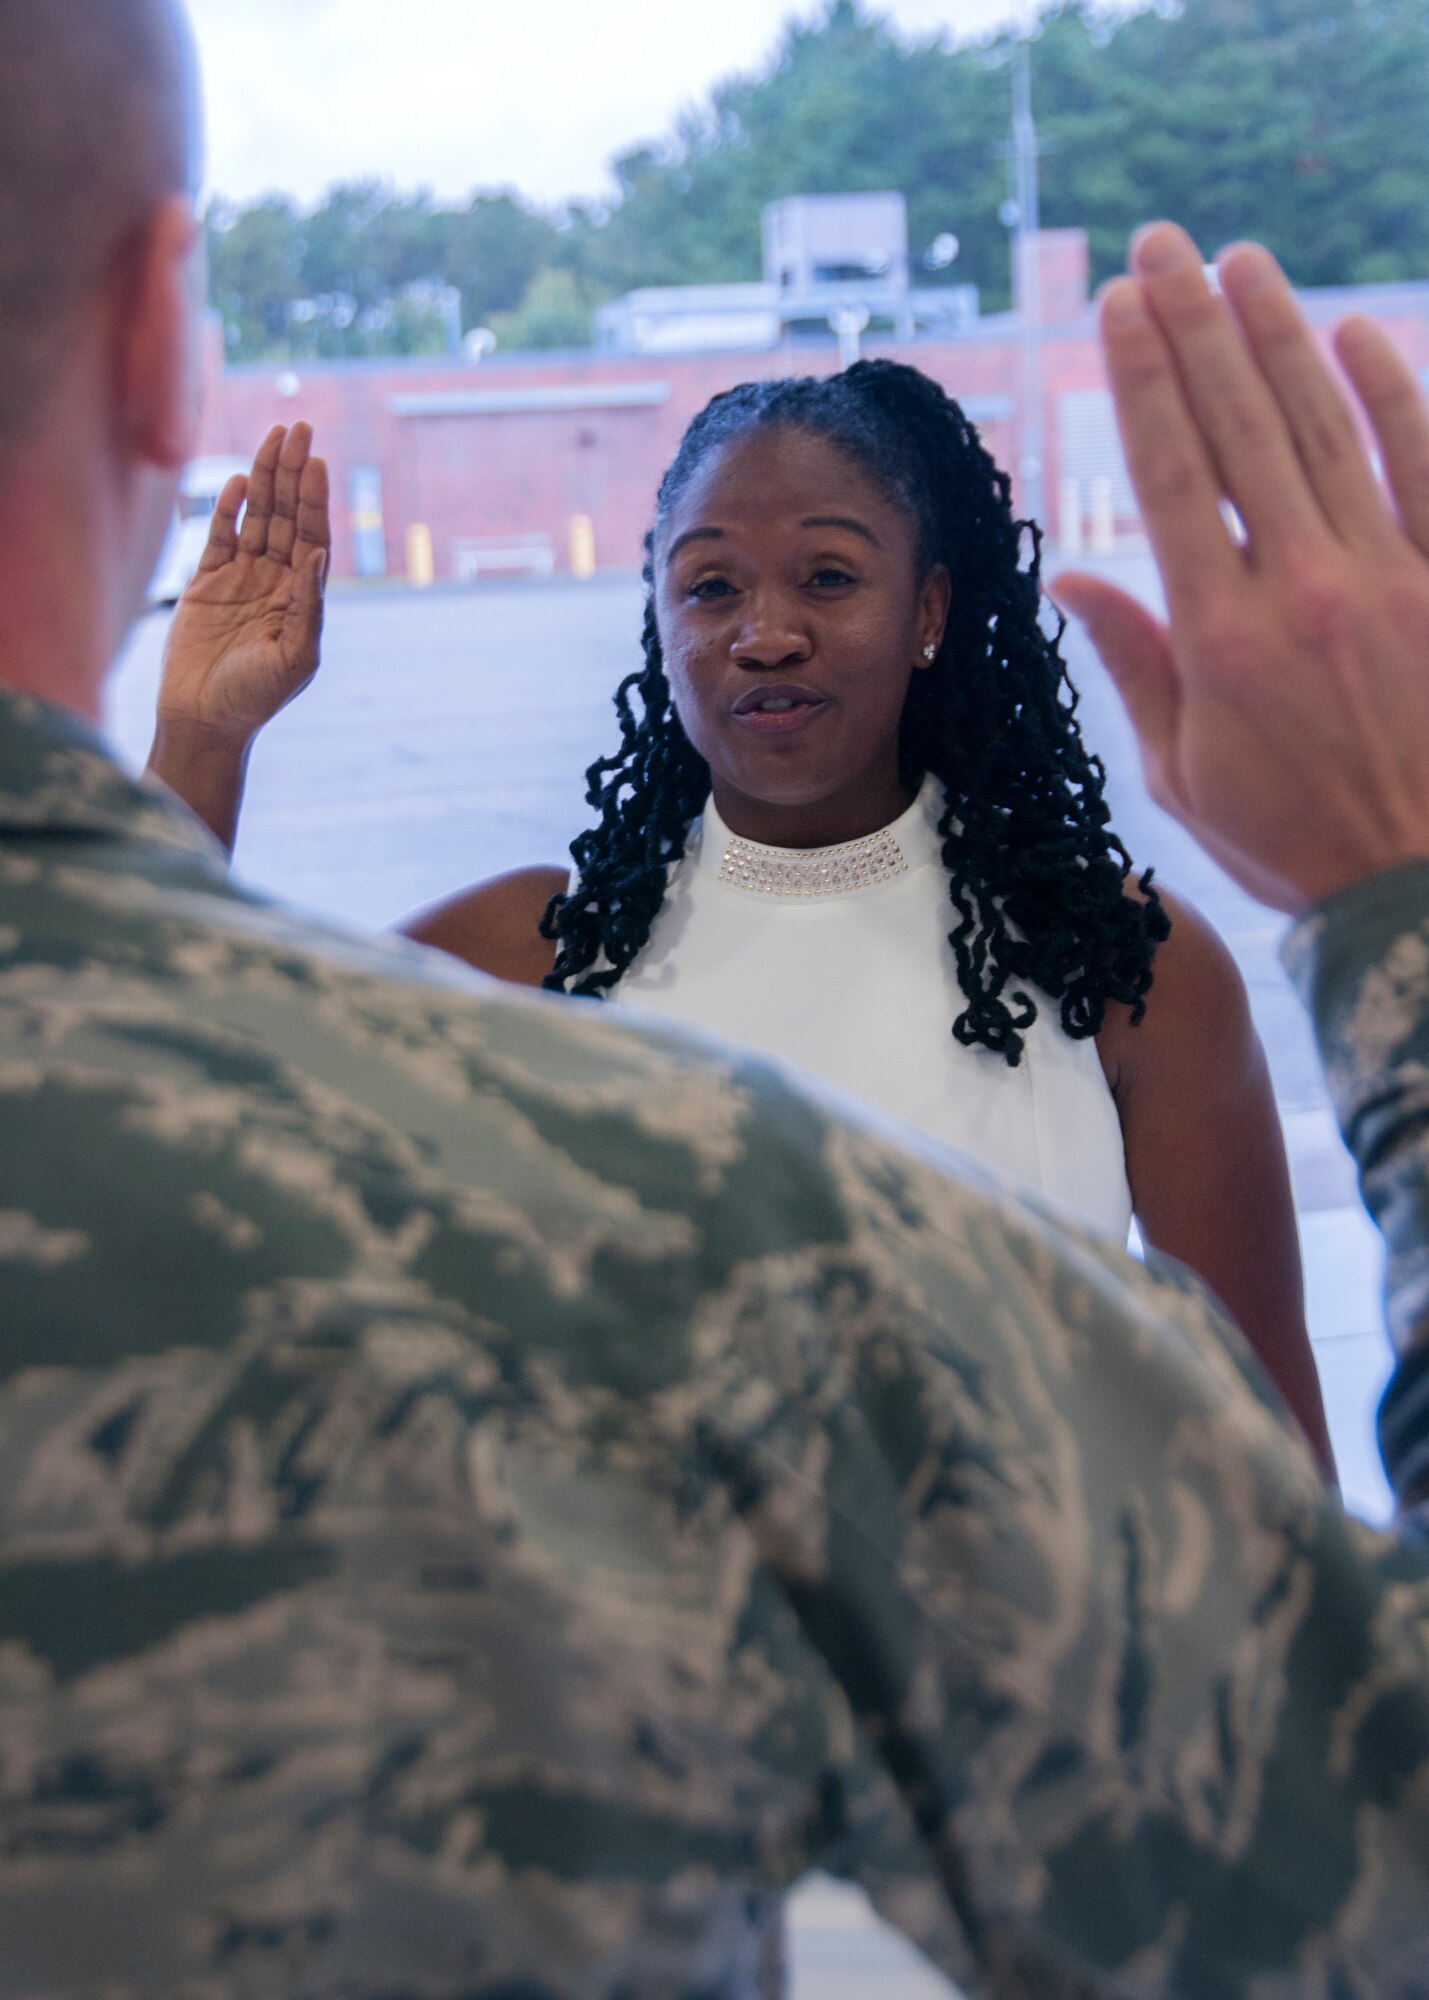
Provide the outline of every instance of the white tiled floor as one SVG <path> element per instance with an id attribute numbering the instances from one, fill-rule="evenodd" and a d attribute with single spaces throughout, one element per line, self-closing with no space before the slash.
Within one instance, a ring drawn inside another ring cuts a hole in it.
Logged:
<path id="1" fill-rule="evenodd" d="M 861 1892 L 824 1874 L 811 1875 L 786 1904 L 786 1960 L 791 2000 L 957 2000 L 956 1989 L 895 1930 L 879 1921 Z"/>
<path id="2" fill-rule="evenodd" d="M 1308 1315 L 1345 1505 L 1368 1520 L 1386 1521 L 1392 1502 L 1374 1440 L 1374 1411 L 1390 1370 L 1391 1354 L 1382 1321 L 1383 1243 L 1364 1211 L 1356 1207 L 1300 1215 L 1300 1233 L 1306 1273 Z"/>

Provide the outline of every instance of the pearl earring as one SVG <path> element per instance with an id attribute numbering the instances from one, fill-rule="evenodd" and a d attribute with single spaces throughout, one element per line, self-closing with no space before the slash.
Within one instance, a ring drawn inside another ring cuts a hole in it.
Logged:
<path id="1" fill-rule="evenodd" d="M 923 657 L 925 661 L 931 663 L 936 656 L 937 649 L 935 644 L 929 643 L 923 649 Z"/>

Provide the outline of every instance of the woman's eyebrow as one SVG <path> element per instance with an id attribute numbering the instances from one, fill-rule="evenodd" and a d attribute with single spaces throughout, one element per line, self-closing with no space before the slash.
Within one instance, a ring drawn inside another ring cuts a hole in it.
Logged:
<path id="1" fill-rule="evenodd" d="M 840 527 L 861 536 L 877 548 L 883 547 L 876 535 L 866 525 L 855 519 L 843 516 L 825 515 L 808 517 L 801 521 L 800 526 L 805 529 L 820 527 Z"/>
<path id="2" fill-rule="evenodd" d="M 724 529 L 712 526 L 693 528 L 684 532 L 673 541 L 666 554 L 665 561 L 670 562 L 687 544 L 700 539 L 724 539 Z"/>

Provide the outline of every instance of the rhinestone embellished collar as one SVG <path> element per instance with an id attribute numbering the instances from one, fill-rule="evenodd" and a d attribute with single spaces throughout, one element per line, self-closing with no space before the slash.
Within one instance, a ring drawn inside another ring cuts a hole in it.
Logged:
<path id="1" fill-rule="evenodd" d="M 818 850 L 790 850 L 766 847 L 731 835 L 725 846 L 719 869 L 719 880 L 745 891 L 768 896 L 807 898 L 841 895 L 875 886 L 907 873 L 910 867 L 898 842 L 887 828 L 856 841 Z"/>
<path id="2" fill-rule="evenodd" d="M 706 806 L 701 844 L 706 857 L 701 867 L 710 868 L 721 883 L 744 893 L 785 900 L 815 900 L 836 898 L 876 888 L 909 873 L 924 858 L 920 850 L 928 841 L 918 839 L 928 809 L 922 796 L 898 821 L 863 838 L 821 849 L 787 849 L 760 844 L 733 834 L 722 822 L 711 800 Z"/>

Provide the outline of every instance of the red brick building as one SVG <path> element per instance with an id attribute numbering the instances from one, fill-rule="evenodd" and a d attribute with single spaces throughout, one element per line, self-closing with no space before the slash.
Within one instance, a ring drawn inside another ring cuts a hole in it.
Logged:
<path id="1" fill-rule="evenodd" d="M 428 360 L 223 366 L 215 340 L 203 451 L 245 457 L 271 424 L 305 417 L 313 423 L 335 481 L 335 575 L 405 574 L 410 529 L 430 532 L 436 577 L 446 580 L 523 558 L 568 567 L 573 519 L 589 518 L 601 567 L 637 564 L 656 486 L 689 420 L 712 395 L 742 380 L 783 374 L 832 372 L 839 364 L 834 341 L 755 351 L 629 356 L 568 352 L 489 357 L 476 365 Z M 1124 534 L 1138 526 L 1114 434 L 1089 294 L 1086 238 L 1081 230 L 1055 230 L 1039 237 L 1045 512 L 1054 535 L 1069 497 L 1079 511 L 1097 503 Z M 999 462 L 1014 469 L 1019 458 L 1024 349 L 1017 316 L 980 317 L 965 333 L 901 343 L 870 338 L 864 351 L 895 356 L 925 370 L 963 403 Z M 1351 309 L 1378 318 L 1418 370 L 1429 368 L 1429 282 L 1302 294 L 1311 321 L 1325 330 Z"/>

